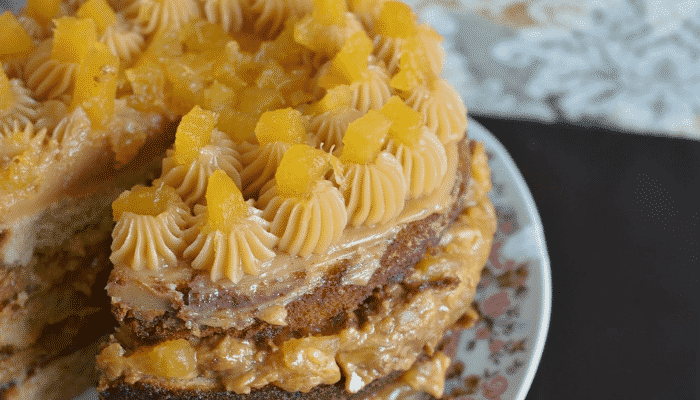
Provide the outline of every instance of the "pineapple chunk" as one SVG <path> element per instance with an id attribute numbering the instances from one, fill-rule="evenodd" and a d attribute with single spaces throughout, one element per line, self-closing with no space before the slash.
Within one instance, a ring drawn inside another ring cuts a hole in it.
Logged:
<path id="1" fill-rule="evenodd" d="M 340 85 L 328 90 L 323 98 L 308 109 L 307 114 L 321 114 L 330 111 L 343 108 L 344 109 L 349 108 L 352 97 L 352 91 L 348 85 Z"/>
<path id="2" fill-rule="evenodd" d="M 213 230 L 228 232 L 237 223 L 242 219 L 248 217 L 248 206 L 243 197 L 242 193 L 230 177 L 222 170 L 217 170 L 209 177 L 206 191 L 207 209 L 207 218 L 208 226 Z"/>
<path id="3" fill-rule="evenodd" d="M 255 128 L 255 134 L 261 146 L 278 141 L 281 141 L 290 144 L 298 144 L 306 142 L 306 132 L 302 115 L 299 111 L 291 108 L 287 108 L 263 113 Z"/>
<path id="4" fill-rule="evenodd" d="M 414 110 L 408 106 L 397 96 L 392 96 L 382 108 L 380 112 L 392 120 L 392 124 L 388 134 L 390 138 L 395 140 L 408 146 L 412 146 L 418 143 L 418 139 L 420 134 L 423 123 L 422 114 Z"/>
<path id="5" fill-rule="evenodd" d="M 26 15 L 35 19 L 43 26 L 47 25 L 58 15 L 61 3 L 61 0 L 27 0 L 27 5 L 24 11 Z"/>
<path id="6" fill-rule="evenodd" d="M 117 86 L 117 76 L 119 69 L 119 58 L 111 53 L 105 44 L 94 42 L 87 52 L 80 65 L 76 76 L 72 107 L 81 105 L 92 122 L 94 128 L 102 128 L 107 124 L 114 114 L 114 108 Z"/>
<path id="7" fill-rule="evenodd" d="M 284 197 L 306 197 L 311 194 L 316 183 L 320 180 L 324 179 L 324 175 L 333 168 L 338 170 L 340 167 L 337 158 L 319 149 L 313 148 L 305 144 L 296 144 L 286 151 L 275 174 L 278 193 Z"/>
<path id="8" fill-rule="evenodd" d="M 319 86 L 326 88 L 331 88 L 339 85 L 348 84 L 363 79 L 366 73 L 368 66 L 368 60 L 373 48 L 372 42 L 364 31 L 358 31 L 347 39 L 344 44 L 339 53 L 335 56 L 325 74 L 319 80 Z"/>
<path id="9" fill-rule="evenodd" d="M 160 65 L 150 60 L 144 60 L 139 66 L 125 70 L 126 77 L 130 83 L 133 93 L 128 100 L 130 106 L 142 111 L 162 111 L 165 107 L 165 97 L 164 93 L 165 77 Z"/>
<path id="10" fill-rule="evenodd" d="M 91 19 L 86 18 L 82 19 L 71 17 L 63 17 L 54 20 L 55 26 L 51 58 L 59 62 L 72 63 L 80 63 L 97 40 L 97 36 L 95 22 Z"/>
<path id="11" fill-rule="evenodd" d="M 231 88 L 215 80 L 212 84 L 203 91 L 203 106 L 207 109 L 220 113 L 235 104 L 237 99 L 237 93 Z M 220 120 L 221 122 L 221 115 Z"/>
<path id="12" fill-rule="evenodd" d="M 365 164 L 373 162 L 376 157 L 379 153 L 384 145 L 390 128 L 392 124 L 392 120 L 377 110 L 370 110 L 368 113 L 349 124 L 343 139 L 344 145 L 341 156 L 341 161 L 359 164 Z"/>
<path id="13" fill-rule="evenodd" d="M 0 60 L 28 54 L 32 50 L 33 46 L 32 39 L 19 22 L 12 12 L 6 10 L 0 17 Z"/>
<path id="14" fill-rule="evenodd" d="M 186 51 L 204 52 L 209 51 L 214 51 L 218 52 L 222 51 L 225 47 L 232 39 L 220 25 L 211 23 L 204 20 L 194 20 L 185 25 L 182 29 L 179 34 L 180 39 L 184 46 Z"/>
<path id="15" fill-rule="evenodd" d="M 196 355 L 195 349 L 184 339 L 177 339 L 164 342 L 150 348 L 142 348 L 138 350 L 132 355 L 128 359 L 140 367 L 145 373 L 164 378 L 189 378 L 195 375 L 197 366 Z"/>
<path id="16" fill-rule="evenodd" d="M 76 16 L 80 18 L 88 18 L 94 21 L 98 33 L 103 33 L 108 26 L 115 24 L 116 20 L 116 15 L 114 11 L 105 0 L 88 0 L 77 11 Z"/>
<path id="17" fill-rule="evenodd" d="M 123 192 L 112 204 L 113 213 L 113 217 L 115 221 L 119 220 L 123 213 L 128 212 L 139 215 L 157 216 L 167 210 L 171 204 L 181 201 L 173 188 L 163 184 L 150 187 L 146 187 L 139 185 L 135 186 L 132 190 Z"/>
<path id="18" fill-rule="evenodd" d="M 348 11 L 346 0 L 315 0 L 312 15 L 314 21 L 322 25 L 327 26 L 336 25 L 341 26 L 345 26 L 346 22 L 346 14 Z"/>
<path id="19" fill-rule="evenodd" d="M 424 48 L 419 38 L 414 37 L 405 41 L 402 45 L 402 52 L 399 61 L 399 72 L 395 74 L 390 81 L 390 85 L 394 88 L 401 91 L 408 92 L 423 84 L 432 85 L 435 81 L 436 76 L 432 73 L 432 70 Z"/>
<path id="20" fill-rule="evenodd" d="M 399 1 L 388 0 L 382 6 L 379 18 L 376 24 L 376 33 L 386 37 L 399 38 L 406 38 L 415 36 L 417 32 L 416 16 L 408 5 Z"/>
<path id="21" fill-rule="evenodd" d="M 211 135 L 216 125 L 218 118 L 218 114 L 214 112 L 203 109 L 196 105 L 190 112 L 183 116 L 177 129 L 174 148 L 176 153 L 175 157 L 177 162 L 182 165 L 189 164 L 198 157 L 201 148 L 211 143 Z"/>

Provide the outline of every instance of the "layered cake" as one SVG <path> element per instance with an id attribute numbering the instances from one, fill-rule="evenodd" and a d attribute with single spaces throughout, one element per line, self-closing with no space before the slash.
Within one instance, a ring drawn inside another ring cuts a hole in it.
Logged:
<path id="1" fill-rule="evenodd" d="M 0 264 L 2 268 L 3 363 L 0 372 L 4 398 L 68 398 L 90 383 L 90 362 L 97 351 L 98 390 L 102 399 L 302 399 L 386 399 L 423 393 L 441 397 L 446 369 L 460 333 L 477 316 L 470 306 L 495 230 L 495 216 L 487 195 L 491 183 L 483 145 L 468 140 L 466 110 L 455 90 L 440 76 L 443 62 L 439 34 L 418 22 L 409 7 L 397 1 L 155 0 L 31 0 L 19 17 L 7 12 L 0 17 L 0 95 Z M 100 313 L 110 308 L 108 297 L 118 329 Z M 111 329 L 112 334 L 96 345 L 95 339 Z"/>

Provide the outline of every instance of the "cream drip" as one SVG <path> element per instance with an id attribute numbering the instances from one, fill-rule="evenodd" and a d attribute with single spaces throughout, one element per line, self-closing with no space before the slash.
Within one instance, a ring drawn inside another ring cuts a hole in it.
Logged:
<path id="1" fill-rule="evenodd" d="M 347 223 L 347 216 L 341 192 L 327 180 L 322 180 L 317 183 L 312 192 L 307 198 L 285 197 L 278 195 L 274 180 L 264 187 L 258 203 L 263 210 L 263 217 L 272 223 L 270 231 L 281 239 L 278 245 L 279 249 L 293 256 L 297 255 L 305 257 L 311 254 L 323 254 L 333 245 L 338 242 Z"/>
<path id="2" fill-rule="evenodd" d="M 175 151 L 169 149 L 166 153 L 166 157 L 163 161 L 163 167 L 162 178 L 165 183 L 175 188 L 177 193 L 183 198 L 186 204 L 190 206 L 203 201 L 206 189 L 207 181 L 213 172 L 219 169 L 223 170 L 234 182 L 241 189 L 241 178 L 239 172 L 242 168 L 234 142 L 224 133 L 215 129 L 212 133 L 212 139 L 210 144 L 201 148 L 197 157 L 189 164 L 178 164 Z"/>
<path id="3" fill-rule="evenodd" d="M 264 263 L 274 257 L 275 253 L 271 250 L 278 242 L 278 237 L 269 232 L 270 223 L 259 216 L 262 212 L 251 206 L 249 200 L 249 215 L 230 227 L 228 231 L 212 230 L 206 225 L 207 212 L 205 206 L 195 205 L 195 211 L 197 223 L 188 231 L 187 236 L 195 236 L 182 255 L 187 259 L 192 259 L 191 266 L 195 269 L 202 269 L 210 271 L 210 277 L 213 283 L 225 277 L 237 284 L 244 275 L 258 275 Z"/>
<path id="4" fill-rule="evenodd" d="M 392 94 L 389 75 L 384 71 L 382 67 L 374 66 L 369 66 L 364 79 L 360 81 L 351 84 L 352 92 L 352 100 L 349 106 L 361 111 L 364 115 L 371 109 L 379 109 L 388 101 Z"/>
<path id="5" fill-rule="evenodd" d="M 23 125 L 27 125 L 37 120 L 37 110 L 39 103 L 32 98 L 28 89 L 24 87 L 20 79 L 9 79 L 10 91 L 9 95 L 11 99 L 3 99 L 3 102 L 10 100 L 7 107 L 0 110 L 0 126 L 7 125 L 12 126 L 16 120 Z"/>
<path id="6" fill-rule="evenodd" d="M 57 61 L 51 58 L 53 46 L 53 39 L 47 39 L 40 44 L 29 56 L 25 65 L 24 74 L 27 85 L 32 91 L 35 98 L 40 99 L 54 99 L 68 92 L 72 86 L 75 74 L 78 67 L 78 63 L 65 63 Z"/>
<path id="7" fill-rule="evenodd" d="M 221 25 L 225 31 L 239 31 L 243 24 L 243 1 L 239 0 L 204 0 L 204 13 L 209 23 Z"/>
<path id="8" fill-rule="evenodd" d="M 407 194 L 409 198 L 417 198 L 422 196 L 431 194 L 438 186 L 447 172 L 447 159 L 445 147 L 436 136 L 424 127 L 418 139 L 418 143 L 408 146 L 392 139 L 388 141 L 386 150 L 398 159 L 403 169 L 403 175 L 407 179 L 409 188 Z"/>
<path id="9" fill-rule="evenodd" d="M 200 16 L 199 8 L 197 4 L 194 0 L 140 0 L 137 20 L 144 25 L 144 33 L 149 34 L 160 28 L 166 28 L 169 30 L 178 30 L 186 23 L 192 19 Z"/>
<path id="10" fill-rule="evenodd" d="M 285 152 L 292 146 L 282 141 L 278 141 L 262 146 L 251 146 L 251 148 L 243 153 L 241 158 L 245 166 L 241 172 L 242 191 L 245 198 L 249 198 L 257 196 L 262 187 L 273 178 Z"/>
<path id="11" fill-rule="evenodd" d="M 331 152 L 332 148 L 334 154 L 339 154 L 343 146 L 342 140 L 349 124 L 364 114 L 356 109 L 344 108 L 342 109 L 332 110 L 313 117 L 310 122 L 310 131 L 315 133 L 311 136 L 310 145 L 314 147 L 320 148 L 327 152 Z"/>
<path id="12" fill-rule="evenodd" d="M 110 259 L 115 266 L 128 266 L 135 270 L 146 268 L 154 271 L 165 267 L 177 265 L 178 257 L 186 246 L 185 231 L 192 218 L 188 207 L 182 201 L 169 205 L 165 211 L 155 216 L 135 214 L 131 212 L 123 212 L 112 233 L 113 242 L 111 246 L 112 252 Z"/>
<path id="13" fill-rule="evenodd" d="M 353 226 L 383 224 L 398 216 L 405 204 L 407 186 L 402 167 L 398 160 L 390 153 L 383 151 L 378 155 L 373 163 L 367 164 L 349 164 L 340 188 L 344 196 L 347 214 Z"/>
<path id="14" fill-rule="evenodd" d="M 459 95 L 456 91 L 448 82 L 440 77 L 435 83 L 435 88 L 432 90 L 425 86 L 418 87 L 410 96 L 405 103 L 422 114 L 427 125 L 431 132 L 435 133 L 444 144 L 455 142 L 462 138 L 466 131 L 467 127 L 467 110 Z"/>
<path id="15" fill-rule="evenodd" d="M 143 47 L 145 42 L 138 26 L 127 21 L 122 14 L 117 14 L 117 20 L 115 24 L 108 25 L 99 41 L 104 43 L 112 54 L 120 58 L 122 66 L 130 64 L 136 55 L 138 55 Z"/>
<path id="16" fill-rule="evenodd" d="M 8 162 L 14 157 L 25 152 L 30 148 L 36 153 L 40 152 L 46 138 L 47 129 L 36 129 L 31 122 L 21 127 L 19 120 L 15 120 L 11 125 L 3 125 L 0 131 L 0 168 L 4 162 Z"/>

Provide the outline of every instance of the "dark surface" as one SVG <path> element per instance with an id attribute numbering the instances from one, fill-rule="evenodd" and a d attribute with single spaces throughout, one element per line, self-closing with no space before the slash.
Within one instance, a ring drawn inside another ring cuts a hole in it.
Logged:
<path id="1" fill-rule="evenodd" d="M 551 262 L 553 286 L 552 318 L 543 356 L 527 399 L 699 399 L 698 356 L 700 337 L 698 310 L 700 287 L 698 267 L 700 222 L 700 141 L 637 135 L 594 128 L 577 128 L 561 124 L 548 125 L 476 117 L 478 121 L 497 137 L 511 154 L 531 190 L 542 219 Z"/>

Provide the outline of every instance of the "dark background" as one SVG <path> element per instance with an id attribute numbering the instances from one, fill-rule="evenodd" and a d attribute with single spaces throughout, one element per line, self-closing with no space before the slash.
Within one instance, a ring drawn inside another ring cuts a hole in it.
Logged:
<path id="1" fill-rule="evenodd" d="M 506 147 L 526 180 L 541 216 L 551 262 L 553 293 L 551 322 L 543 356 L 527 399 L 699 399 L 698 356 L 700 337 L 698 314 L 700 287 L 698 267 L 700 254 L 700 141 L 633 134 L 596 127 L 576 127 L 562 123 L 546 124 L 473 116 Z"/>

